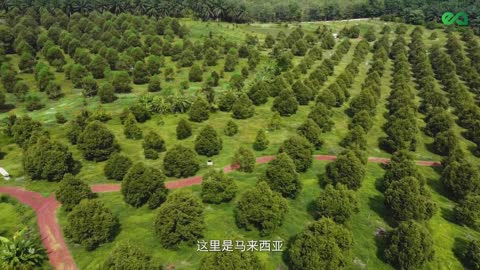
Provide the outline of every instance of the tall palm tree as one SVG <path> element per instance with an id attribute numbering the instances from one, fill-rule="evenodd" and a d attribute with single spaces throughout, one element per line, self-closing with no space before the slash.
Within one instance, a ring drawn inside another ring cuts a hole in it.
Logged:
<path id="1" fill-rule="evenodd" d="M 9 10 L 11 9 L 15 9 L 16 8 L 20 10 L 24 10 L 25 8 L 25 4 L 23 0 L 6 0 L 6 4 Z"/>
<path id="2" fill-rule="evenodd" d="M 67 14 L 69 16 L 73 13 L 74 13 L 75 0 L 64 0 L 62 5 L 62 9 L 66 15 Z"/>
<path id="3" fill-rule="evenodd" d="M 75 12 L 79 12 L 80 13 L 85 14 L 93 10 L 93 3 L 89 0 L 75 0 L 75 2 L 73 4 L 73 8 Z"/>
<path id="4" fill-rule="evenodd" d="M 6 10 L 4 11 L 8 12 L 8 7 L 7 0 L 0 0 L 0 10 Z"/>
<path id="5" fill-rule="evenodd" d="M 146 3 L 146 7 L 145 14 L 152 17 L 158 18 L 160 13 L 161 8 L 160 1 L 158 0 L 148 0 Z"/>
<path id="6" fill-rule="evenodd" d="M 148 2 L 144 0 L 133 0 L 132 4 L 133 10 L 137 15 L 142 15 L 146 14 L 146 13 L 148 6 Z"/>
<path id="7" fill-rule="evenodd" d="M 121 0 L 111 0 L 109 1 L 108 10 L 111 12 L 115 14 L 118 14 L 126 11 L 127 6 L 128 8 L 128 3 L 125 2 L 127 1 Z"/>

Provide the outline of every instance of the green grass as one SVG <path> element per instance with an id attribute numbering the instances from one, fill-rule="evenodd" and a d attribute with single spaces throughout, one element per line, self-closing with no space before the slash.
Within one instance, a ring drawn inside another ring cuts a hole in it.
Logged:
<path id="1" fill-rule="evenodd" d="M 23 205 L 15 199 L 6 195 L 0 195 L 0 217 L 2 218 L 2 222 L 0 224 L 0 236 L 11 238 L 15 233 L 20 231 L 26 228 L 30 229 L 34 232 L 38 231 L 37 230 L 36 218 L 34 210 L 28 207 Z"/>
<path id="2" fill-rule="evenodd" d="M 196 251 L 196 246 L 181 245 L 177 250 L 165 250 L 153 233 L 153 223 L 156 212 L 144 207 L 137 209 L 125 204 L 120 193 L 101 194 L 100 198 L 120 219 L 121 229 L 114 242 L 105 244 L 90 253 L 78 245 L 68 243 L 75 260 L 80 269 L 94 269 L 100 265 L 115 244 L 128 239 L 138 243 L 166 265 L 175 265 L 176 269 L 196 269 L 203 255 Z M 376 182 L 385 173 L 379 164 L 369 164 L 362 187 L 356 192 L 360 210 L 347 225 L 352 231 L 355 240 L 352 255 L 353 261 L 348 269 L 372 269 L 387 270 L 394 269 L 381 259 L 382 238 L 374 235 L 379 228 L 389 229 L 388 215 L 384 207 L 382 193 L 376 189 Z M 239 133 L 232 137 L 223 136 L 223 128 L 231 117 L 230 113 L 214 112 L 205 123 L 192 123 L 194 136 L 180 142 L 176 140 L 175 128 L 179 120 L 187 115 L 154 115 L 151 120 L 139 125 L 145 133 L 149 130 L 157 131 L 166 140 L 167 149 L 178 143 L 193 148 L 195 137 L 201 128 L 207 124 L 211 125 L 222 135 L 223 149 L 220 154 L 212 158 L 217 169 L 229 164 L 239 145 L 251 146 L 259 129 L 266 128 L 272 115 L 271 109 L 273 98 L 267 104 L 256 107 L 255 117 L 245 120 L 234 120 L 239 126 Z M 37 93 L 47 105 L 44 109 L 31 113 L 26 111 L 23 103 L 19 103 L 11 94 L 6 95 L 8 102 L 19 105 L 10 113 L 27 114 L 42 122 L 53 138 L 68 145 L 75 158 L 84 164 L 78 176 L 89 184 L 113 182 L 106 179 L 103 173 L 104 162 L 97 163 L 84 160 L 81 153 L 65 139 L 66 129 L 64 125 L 56 124 L 54 114 L 61 111 L 70 120 L 82 108 L 93 110 L 100 106 L 98 98 L 84 99 L 80 90 L 73 88 L 71 82 L 65 79 L 63 73 L 56 73 L 56 77 L 66 95 L 57 101 L 49 101 L 43 93 Z M 427 179 L 439 211 L 427 224 L 435 243 L 435 258 L 422 270 L 447 269 L 462 269 L 462 265 L 452 252 L 458 241 L 480 236 L 478 232 L 455 224 L 450 217 L 455 203 L 447 198 L 440 182 L 438 169 L 419 168 Z M 378 34 L 384 23 L 376 21 L 315 23 L 281 24 L 254 24 L 238 25 L 216 22 L 207 23 L 190 20 L 183 20 L 189 27 L 192 41 L 201 40 L 211 32 L 241 44 L 247 33 L 254 34 L 262 41 L 268 33 L 275 35 L 282 30 L 287 34 L 300 24 L 306 32 L 313 31 L 321 24 L 326 24 L 337 32 L 346 26 L 359 25 L 363 35 L 369 27 L 374 27 Z M 230 174 L 239 186 L 239 192 L 233 202 L 217 205 L 205 205 L 205 228 L 203 240 L 242 239 L 246 240 L 263 239 L 256 231 L 247 231 L 237 228 L 233 213 L 238 195 L 255 185 L 257 178 L 264 173 L 266 165 L 259 165 L 253 174 L 234 172 Z M 310 203 L 318 196 L 321 189 L 316 175 L 324 173 L 325 162 L 314 161 L 312 168 L 301 175 L 303 189 L 296 200 L 289 200 L 289 212 L 282 227 L 266 239 L 280 239 L 286 241 L 314 219 L 307 212 Z M 163 152 L 158 160 L 145 160 L 140 141 L 126 139 L 118 116 L 123 109 L 134 103 L 139 95 L 146 93 L 146 85 L 134 85 L 132 93 L 119 95 L 119 99 L 113 103 L 101 106 L 114 117 L 105 124 L 114 133 L 122 148 L 122 152 L 136 161 L 141 161 L 157 168 L 162 168 Z M 0 142 L 2 151 L 7 153 L 1 162 L 14 178 L 10 182 L 0 180 L 0 185 L 19 185 L 46 195 L 55 190 L 59 184 L 42 181 L 30 181 L 24 174 L 22 166 L 22 151 L 11 139 L 1 133 Z M 382 128 L 385 123 L 386 99 L 389 95 L 392 63 L 388 60 L 384 75 L 381 79 L 382 96 L 377 108 L 374 125 L 367 138 L 369 156 L 386 157 L 391 155 L 378 147 L 379 138 L 386 136 Z M 296 132 L 296 128 L 305 120 L 310 110 L 310 106 L 301 106 L 294 116 L 282 118 L 281 129 L 266 132 L 271 145 L 264 151 L 256 152 L 256 156 L 275 155 L 281 143 Z M 341 107 L 333 109 L 334 129 L 322 136 L 326 143 L 315 154 L 336 154 L 342 150 L 338 144 L 348 131 L 349 117 L 345 114 L 349 101 Z M 181 91 L 188 95 L 194 95 L 201 87 L 202 83 L 190 83 L 190 89 L 180 90 L 179 84 L 188 78 L 188 68 L 177 69 L 176 79 L 171 82 L 162 81 L 163 90 L 153 95 L 168 95 Z M 0 229 L 13 233 L 22 217 L 12 206 L 0 204 L 0 217 L 10 220 L 0 225 Z M 433 140 L 420 132 L 418 136 L 418 146 L 414 158 L 425 160 L 439 160 L 442 158 L 428 151 L 428 145 Z M 352 59 L 354 49 L 359 40 L 352 40 L 352 47 L 336 67 L 334 73 L 319 91 L 335 81 Z M 287 269 L 280 253 L 258 253 L 269 269 Z M 359 67 L 359 72 L 349 90 L 352 97 L 358 96 L 369 66 L 362 62 Z M 439 37 L 436 41 L 427 40 L 432 30 L 425 30 L 424 36 L 427 46 L 445 42 L 445 34 L 437 30 Z M 229 86 L 228 81 L 233 73 L 225 73 L 216 92 L 225 91 Z M 224 66 L 221 59 L 216 67 L 210 67 L 204 74 L 205 79 L 212 70 L 220 71 Z M 31 73 L 20 76 L 35 89 L 35 82 Z M 57 217 L 63 227 L 66 222 L 66 213 L 61 209 Z M 268 51 L 263 50 L 261 62 L 257 70 L 269 60 Z M 461 137 L 460 143 L 466 151 L 473 144 Z M 206 157 L 200 157 L 201 166 L 200 175 L 206 171 Z M 242 58 L 235 72 L 248 64 Z M 418 123 L 420 127 L 424 126 L 423 115 L 418 114 Z M 199 195 L 200 186 L 186 187 Z M 252 71 L 246 82 L 247 87 L 256 74 Z M 479 159 L 468 152 L 469 159 L 478 163 Z M 18 63 L 18 56 L 12 55 L 11 62 Z M 323 57 L 328 58 L 332 51 L 324 51 Z M 372 58 L 371 53 L 365 57 L 364 63 Z M 317 60 L 310 72 L 322 62 Z M 301 58 L 296 56 L 293 62 L 298 63 Z M 171 60 L 167 57 L 166 64 L 171 65 Z M 6 117 L 5 113 L 0 116 L 0 120 Z M 459 135 L 462 130 L 456 126 Z"/>

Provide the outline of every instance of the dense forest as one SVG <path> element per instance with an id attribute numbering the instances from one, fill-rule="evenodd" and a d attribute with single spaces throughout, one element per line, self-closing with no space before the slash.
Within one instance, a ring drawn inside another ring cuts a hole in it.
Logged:
<path id="1" fill-rule="evenodd" d="M 60 8 L 69 15 L 75 12 L 87 13 L 95 10 L 102 12 L 108 11 L 117 14 L 124 12 L 129 12 L 139 15 L 144 15 L 160 17 L 166 16 L 179 17 L 193 16 L 198 18 L 220 20 L 232 22 L 247 22 L 254 21 L 269 22 L 333 20 L 355 18 L 376 17 L 383 16 L 387 19 L 394 19 L 415 24 L 422 24 L 426 22 L 439 22 L 442 14 L 448 11 L 455 13 L 462 11 L 467 12 L 470 17 L 470 24 L 477 28 L 480 24 L 480 2 L 473 0 L 459 0 L 455 1 L 441 0 L 360 0 L 350 1 L 340 0 L 336 1 L 328 0 L 307 0 L 299 1 L 281 0 L 277 1 L 233 0 L 111 0 L 0 0 L 0 9 L 7 11 L 17 8 L 21 11 L 31 7 L 36 9 L 43 7 L 50 9 Z"/>

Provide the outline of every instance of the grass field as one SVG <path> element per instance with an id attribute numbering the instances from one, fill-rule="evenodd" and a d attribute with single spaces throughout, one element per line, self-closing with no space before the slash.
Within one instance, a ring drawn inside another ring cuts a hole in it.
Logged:
<path id="1" fill-rule="evenodd" d="M 77 265 L 80 269 L 96 269 L 116 243 L 126 240 L 132 240 L 149 251 L 165 265 L 175 265 L 175 269 L 196 269 L 203 255 L 196 251 L 196 246 L 181 245 L 177 250 L 164 249 L 153 233 L 153 222 L 156 212 L 144 207 L 137 209 L 126 204 L 120 193 L 100 194 L 100 199 L 119 217 L 121 228 L 113 243 L 104 244 L 94 251 L 88 252 L 78 245 L 68 243 Z M 383 194 L 376 189 L 376 183 L 384 174 L 383 166 L 369 163 L 363 185 L 356 193 L 361 209 L 347 225 L 353 231 L 354 245 L 350 269 L 366 269 L 385 270 L 393 268 L 381 259 L 382 238 L 374 236 L 377 230 L 390 228 L 383 202 Z M 83 165 L 79 177 L 90 184 L 111 182 L 103 175 L 104 162 L 97 163 L 84 160 L 80 152 L 65 139 L 66 129 L 55 122 L 55 112 L 63 112 L 69 121 L 82 108 L 94 110 L 101 106 L 97 97 L 85 100 L 80 89 L 74 89 L 70 81 L 66 80 L 63 73 L 56 73 L 56 78 L 61 84 L 66 96 L 56 101 L 48 101 L 44 93 L 39 94 L 47 105 L 44 109 L 30 113 L 11 95 L 7 96 L 8 103 L 20 104 L 9 113 L 27 114 L 43 123 L 51 133 L 51 137 L 68 145 L 77 160 L 81 160 Z M 426 224 L 433 236 L 435 245 L 435 258 L 423 270 L 447 270 L 464 269 L 452 249 L 462 240 L 480 237 L 479 232 L 458 225 L 452 221 L 451 214 L 454 203 L 447 198 L 439 179 L 439 169 L 421 167 L 420 171 L 425 177 L 440 211 Z M 254 185 L 258 177 L 262 175 L 266 166 L 260 164 L 252 174 L 237 172 L 230 173 L 239 187 L 237 198 L 228 203 L 217 205 L 205 205 L 205 228 L 203 240 L 241 239 L 248 240 L 261 239 L 257 232 L 238 229 L 235 223 L 233 212 L 238 195 Z M 219 155 L 212 157 L 216 167 L 220 168 L 231 163 L 233 155 L 239 145 L 251 146 L 259 129 L 267 127 L 271 114 L 272 98 L 264 105 L 258 106 L 254 117 L 246 120 L 234 120 L 239 126 L 239 133 L 232 137 L 223 136 L 223 128 L 231 117 L 230 113 L 216 112 L 204 124 L 192 123 L 194 135 L 206 124 L 212 125 L 223 137 L 223 149 Z M 282 227 L 267 239 L 280 239 L 286 242 L 314 219 L 308 212 L 308 207 L 321 191 L 318 176 L 324 173 L 326 162 L 314 161 L 313 167 L 301 175 L 303 189 L 296 200 L 288 200 L 289 212 Z M 287 34 L 299 25 L 306 31 L 313 31 L 322 23 L 302 23 L 285 26 L 277 24 L 260 24 L 238 25 L 213 22 L 209 23 L 185 20 L 185 24 L 189 26 L 192 40 L 200 40 L 211 32 L 232 40 L 242 41 L 246 33 L 255 34 L 262 41 L 268 33 L 275 35 L 282 30 Z M 141 145 L 143 141 L 127 140 L 123 133 L 123 127 L 118 116 L 123 108 L 133 104 L 138 96 L 146 92 L 147 85 L 133 85 L 132 94 L 119 94 L 119 99 L 113 103 L 101 105 L 114 118 L 106 123 L 108 128 L 114 133 L 122 148 L 122 152 L 136 161 L 141 161 L 158 168 L 162 168 L 163 153 L 158 160 L 145 160 Z M 22 166 L 22 150 L 9 138 L 2 134 L 0 138 L 1 150 L 7 153 L 0 165 L 6 168 L 14 178 L 11 182 L 0 180 L 0 185 L 17 185 L 46 194 L 53 192 L 59 184 L 42 181 L 30 181 L 24 174 Z M 392 62 L 388 61 L 384 75 L 381 80 L 382 94 L 373 127 L 368 136 L 368 156 L 389 157 L 388 153 L 378 147 L 379 138 L 385 136 L 382 127 L 385 122 L 386 100 L 389 94 Z M 282 128 L 267 133 L 270 144 L 266 151 L 256 152 L 256 156 L 275 155 L 281 143 L 296 132 L 296 128 L 305 120 L 310 110 L 309 106 L 301 106 L 294 116 L 282 118 Z M 325 143 L 315 154 L 337 154 L 343 150 L 338 144 L 348 131 L 349 118 L 345 112 L 348 107 L 348 103 L 333 109 L 334 128 L 323 136 Z M 176 144 L 175 128 L 179 120 L 189 116 L 183 115 L 154 115 L 152 119 L 140 125 L 143 131 L 156 130 L 165 140 L 168 148 Z M 0 217 L 10 217 L 8 222 L 0 224 L 0 233 L 11 234 L 23 218 L 11 205 L 0 203 Z M 414 156 L 420 160 L 441 160 L 441 157 L 428 151 L 428 146 L 433 140 L 421 131 L 418 135 L 418 146 Z M 180 68 L 174 82 L 163 82 L 161 96 L 178 92 L 180 82 L 188 79 L 188 68 Z M 360 24 L 363 35 L 369 27 L 375 27 L 377 36 L 384 23 L 376 21 L 326 23 L 337 32 L 345 26 Z M 280 253 L 258 253 L 269 269 L 287 269 Z M 359 40 L 352 40 L 352 46 L 323 87 L 332 83 L 351 61 L 354 49 Z M 368 64 L 362 63 L 350 91 L 352 97 L 357 96 L 368 71 Z M 427 46 L 437 43 L 444 44 L 446 39 L 444 33 L 438 30 L 439 38 L 433 41 L 428 39 L 432 31 L 425 29 L 424 38 Z M 219 92 L 227 88 L 231 73 L 227 73 L 215 90 Z M 186 94 L 193 94 L 201 87 L 201 83 L 191 83 Z M 66 213 L 62 209 L 58 214 L 60 225 L 66 225 Z M 21 74 L 22 79 L 35 85 L 32 74 Z M 474 144 L 461 137 L 462 148 L 469 149 Z M 195 136 L 181 142 L 192 149 Z M 200 157 L 202 167 L 198 175 L 206 171 L 206 157 Z M 224 67 L 221 60 L 218 65 L 209 69 L 204 75 Z M 262 60 L 258 68 L 268 61 L 267 51 L 262 51 Z M 424 126 L 423 115 L 418 114 L 418 126 Z M 469 152 L 469 158 L 477 164 L 480 160 Z M 235 71 L 248 64 L 243 58 Z M 187 187 L 198 195 L 201 187 Z M 334 50 L 324 51 L 324 58 L 329 57 Z M 10 56 L 13 63 L 18 62 L 18 56 Z M 246 85 L 254 78 L 252 73 L 247 80 Z M 8 114 L 2 113 L 0 119 L 5 119 Z M 462 130 L 456 125 L 455 130 L 460 134 Z M 373 56 L 369 52 L 365 62 Z"/>
<path id="2" fill-rule="evenodd" d="M 21 203 L 14 199 L 4 195 L 0 196 L 0 197 L 0 215 L 2 218 L 2 224 L 0 227 L 0 236 L 11 238 L 15 233 L 20 231 L 26 228 L 31 228 L 36 232 L 37 228 L 34 210 L 22 205 Z"/>

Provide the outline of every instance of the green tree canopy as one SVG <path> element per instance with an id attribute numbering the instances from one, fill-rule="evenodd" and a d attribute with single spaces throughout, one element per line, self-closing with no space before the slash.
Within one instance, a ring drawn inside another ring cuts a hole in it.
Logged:
<path id="1" fill-rule="evenodd" d="M 132 160 L 128 157 L 124 155 L 117 153 L 113 153 L 110 157 L 106 163 L 104 168 L 104 172 L 105 176 L 109 179 L 113 179 L 119 181 L 123 180 L 123 179 L 125 175 L 133 164 Z"/>
<path id="2" fill-rule="evenodd" d="M 397 228 L 387 233 L 385 253 L 385 257 L 389 263 L 402 270 L 408 270 L 421 269 L 427 262 L 432 260 L 434 255 L 433 244 L 432 238 L 428 230 L 418 223 L 414 221 L 406 221 L 401 223 Z"/>
<path id="3" fill-rule="evenodd" d="M 466 247 L 464 252 L 463 253 L 463 259 L 466 264 L 474 270 L 479 270 L 480 268 L 480 241 L 476 240 L 471 240 Z"/>
<path id="4" fill-rule="evenodd" d="M 102 124 L 98 121 L 93 121 L 88 124 L 85 129 L 80 135 L 78 139 L 78 145 L 79 149 L 83 152 L 85 159 L 90 160 L 99 161 L 103 161 L 108 159 L 112 153 L 117 152 L 120 148 L 118 143 L 116 142 L 114 134 L 110 131 Z"/>
<path id="5" fill-rule="evenodd" d="M 148 90 L 150 92 L 158 92 L 162 89 L 161 84 L 161 79 L 159 75 L 153 75 L 155 76 L 151 76 L 149 81 Z"/>
<path id="6" fill-rule="evenodd" d="M 474 194 L 468 194 L 455 206 L 454 211 L 456 220 L 460 223 L 469 226 L 473 228 L 478 228 L 480 224 L 480 195 Z"/>
<path id="7" fill-rule="evenodd" d="M 318 151 L 323 144 L 323 140 L 320 138 L 322 131 L 319 127 L 312 119 L 308 118 L 307 119 L 302 125 L 300 125 L 297 129 L 297 133 L 302 136 L 306 138 Z"/>
<path id="8" fill-rule="evenodd" d="M 248 91 L 248 95 L 249 97 L 256 106 L 261 105 L 266 103 L 268 99 L 269 95 L 268 90 L 268 83 L 264 81 L 258 81 L 252 85 Z"/>
<path id="9" fill-rule="evenodd" d="M 117 244 L 106 257 L 105 261 L 100 269 L 111 270 L 128 270 L 132 269 L 143 270 L 148 270 L 161 269 L 161 266 L 157 264 L 149 254 L 148 254 L 136 244 L 130 241 L 125 241 Z"/>
<path id="10" fill-rule="evenodd" d="M 353 240 L 352 233 L 347 229 L 341 225 L 335 223 L 332 219 L 327 218 L 323 218 L 318 221 L 311 223 L 301 232 L 295 235 L 287 251 L 287 264 L 293 269 L 306 269 L 310 270 L 325 269 L 335 270 L 344 269 L 350 259 L 350 251 L 353 245 Z"/>
<path id="11" fill-rule="evenodd" d="M 332 120 L 331 119 L 331 112 L 323 103 L 319 103 L 315 105 L 315 106 L 310 113 L 309 112 L 308 118 L 312 119 L 321 129 L 323 132 L 327 132 L 331 130 L 334 124 Z"/>
<path id="12" fill-rule="evenodd" d="M 202 122 L 209 119 L 210 106 L 209 104 L 204 98 L 200 97 L 196 97 L 198 98 L 195 100 L 190 108 L 189 113 L 189 119 L 194 122 Z"/>
<path id="13" fill-rule="evenodd" d="M 475 166 L 464 160 L 458 161 L 452 161 L 443 169 L 441 179 L 448 191 L 455 200 L 460 200 L 470 193 L 475 193 L 479 191 L 480 187 L 480 176 L 478 170 Z"/>
<path id="14" fill-rule="evenodd" d="M 109 82 L 104 82 L 102 85 L 101 83 L 98 90 L 98 94 L 101 103 L 110 103 L 114 102 L 117 98 L 115 95 L 114 89 L 112 84 Z"/>
<path id="15" fill-rule="evenodd" d="M 83 200 L 76 206 L 72 210 L 67 217 L 67 223 L 65 229 L 65 235 L 75 243 L 81 244 L 83 246 L 88 250 L 93 250 L 101 244 L 108 242 L 113 238 L 117 230 L 119 224 L 118 219 L 112 212 L 112 211 L 104 206 L 98 199 L 91 200 Z"/>
<path id="16" fill-rule="evenodd" d="M 334 184 L 340 183 L 346 185 L 349 189 L 358 190 L 360 187 L 366 172 L 364 164 L 362 164 L 361 160 L 357 157 L 356 153 L 351 150 L 347 150 L 339 155 L 336 160 L 328 164 L 326 168 L 326 177 L 328 181 Z"/>
<path id="17" fill-rule="evenodd" d="M 417 178 L 422 185 L 425 182 L 421 174 L 418 172 L 417 167 L 412 155 L 409 151 L 405 150 L 401 150 L 394 153 L 390 161 L 386 166 L 386 170 L 383 179 L 383 185 L 384 189 L 387 189 L 391 183 L 402 179 L 406 177 L 413 177 Z"/>
<path id="18" fill-rule="evenodd" d="M 235 211 L 236 221 L 239 227 L 249 230 L 255 228 L 259 230 L 261 236 L 265 236 L 270 234 L 283 224 L 283 222 L 288 209 L 287 201 L 278 193 L 271 190 L 266 182 L 260 180 L 255 187 L 244 192 L 239 199 Z"/>
<path id="19" fill-rule="evenodd" d="M 164 139 L 157 133 L 153 131 L 149 131 L 145 136 L 142 145 L 144 151 L 151 150 L 153 150 L 157 152 L 162 152 L 166 151 L 166 147 Z"/>
<path id="20" fill-rule="evenodd" d="M 388 211 L 396 221 L 404 221 L 413 219 L 416 220 L 427 220 L 431 218 L 437 209 L 435 203 L 431 200 L 430 195 L 419 180 L 411 176 L 408 176 L 396 181 L 392 182 L 384 193 L 385 197 L 385 204 Z"/>
<path id="21" fill-rule="evenodd" d="M 192 82 L 201 82 L 203 79 L 203 72 L 201 68 L 198 64 L 192 64 L 194 65 L 190 68 L 189 75 L 189 81 Z"/>
<path id="22" fill-rule="evenodd" d="M 195 142 L 195 150 L 198 154 L 207 156 L 208 157 L 219 154 L 223 147 L 222 139 L 213 128 L 212 126 L 206 125 L 200 132 L 198 136 L 196 137 Z"/>
<path id="23" fill-rule="evenodd" d="M 130 92 L 132 88 L 130 84 L 131 80 L 129 75 L 128 72 L 124 71 L 118 71 L 113 74 L 112 80 L 112 84 L 114 89 L 116 93 L 128 93 Z"/>
<path id="24" fill-rule="evenodd" d="M 123 180 L 121 187 L 121 191 L 124 197 L 125 202 L 135 207 L 139 207 L 147 203 L 149 208 L 153 209 L 159 206 L 165 201 L 167 194 L 167 190 L 164 185 L 165 177 L 161 171 L 152 167 L 147 166 L 141 162 L 137 162 L 128 171 Z"/>
<path id="25" fill-rule="evenodd" d="M 250 252 L 231 251 L 233 252 L 211 252 L 205 255 L 202 259 L 200 263 L 200 270 L 209 270 L 213 269 L 220 270 L 234 269 L 241 270 L 248 270 L 252 269 L 259 270 L 264 270 L 266 269 L 265 265 L 258 257 L 254 252 Z"/>
<path id="26" fill-rule="evenodd" d="M 74 176 L 70 174 L 66 174 L 63 178 L 55 192 L 55 196 L 58 201 L 62 203 L 63 207 L 66 211 L 70 211 L 84 199 L 92 199 L 96 197 L 96 194 L 94 194 L 88 184 L 85 183 Z"/>
<path id="27" fill-rule="evenodd" d="M 218 101 L 218 105 L 220 110 L 226 112 L 227 112 L 231 111 L 234 104 L 237 99 L 237 97 L 233 91 L 224 91 L 221 95 Z"/>
<path id="28" fill-rule="evenodd" d="M 255 154 L 249 147 L 244 146 L 240 146 L 238 150 L 236 151 L 232 161 L 233 163 L 238 165 L 240 171 L 247 172 L 251 173 L 254 170 L 256 161 Z"/>
<path id="29" fill-rule="evenodd" d="M 134 116 L 133 114 L 129 113 L 127 117 L 124 122 L 124 134 L 127 139 L 131 139 L 138 140 L 142 138 L 143 137 L 143 133 L 139 126 L 138 127 L 137 121 Z"/>
<path id="30" fill-rule="evenodd" d="M 28 148 L 25 153 L 23 162 L 25 171 L 33 180 L 44 179 L 51 181 L 58 181 L 62 179 L 66 173 L 70 173 L 74 172 L 77 166 L 72 154 L 67 147 L 57 142 L 51 140 L 45 137 L 41 137 L 36 142 L 36 143 Z"/>
<path id="31" fill-rule="evenodd" d="M 311 89 L 307 86 L 300 80 L 297 80 L 292 86 L 292 90 L 297 100 L 300 105 L 308 105 L 309 101 L 313 99 L 313 93 Z"/>
<path id="32" fill-rule="evenodd" d="M 176 129 L 176 135 L 178 140 L 186 139 L 186 138 L 190 137 L 192 133 L 192 129 L 190 124 L 187 120 L 183 119 L 181 119 L 178 123 Z"/>
<path id="33" fill-rule="evenodd" d="M 305 172 L 312 165 L 313 157 L 313 148 L 309 141 L 303 137 L 295 135 L 288 139 L 283 142 L 279 149 L 279 153 L 286 153 L 293 161 L 295 165 L 297 172 Z"/>
<path id="34" fill-rule="evenodd" d="M 193 176 L 198 171 L 200 167 L 198 162 L 196 153 L 192 149 L 179 145 L 177 145 L 172 148 L 168 150 L 164 158 L 164 168 L 166 176 L 181 177 L 186 177 Z"/>
<path id="35" fill-rule="evenodd" d="M 203 213 L 204 207 L 200 200 L 194 196 L 192 192 L 188 190 L 179 190 L 170 194 L 167 198 L 166 202 L 161 205 L 157 212 L 154 224 L 154 230 L 164 248 L 173 248 L 177 246 L 182 242 L 185 242 L 189 244 L 194 244 L 202 235 L 204 227 L 204 218 Z"/>
<path id="36" fill-rule="evenodd" d="M 297 173 L 295 169 L 295 165 L 292 159 L 285 153 L 280 153 L 282 154 L 277 155 L 275 159 L 268 163 L 267 168 L 265 174 L 265 178 L 267 182 L 272 190 L 280 193 L 284 197 L 291 198 L 295 198 L 301 190 L 302 184 L 299 179 L 299 175 Z"/>
<path id="37" fill-rule="evenodd" d="M 224 134 L 231 137 L 232 136 L 234 136 L 238 131 L 238 126 L 233 120 L 229 120 L 226 125 L 224 129 Z"/>
<path id="38" fill-rule="evenodd" d="M 92 59 L 88 66 L 88 69 L 92 74 L 95 79 L 99 79 L 104 78 L 104 73 L 108 66 L 108 63 L 106 59 L 99 55 L 95 55 Z"/>
<path id="39" fill-rule="evenodd" d="M 255 107 L 254 107 L 252 102 L 249 97 L 245 94 L 243 92 L 236 100 L 233 104 L 232 107 L 232 117 L 236 119 L 245 119 L 249 118 L 253 116 L 255 112 Z"/>
<path id="40" fill-rule="evenodd" d="M 219 203 L 231 201 L 234 197 L 237 191 L 237 186 L 232 178 L 226 175 L 221 171 L 210 170 L 203 177 L 201 195 L 203 202 L 208 203 L 212 203 L 219 204 Z"/>
<path id="41" fill-rule="evenodd" d="M 143 61 L 138 61 L 137 63 L 136 61 L 133 71 L 133 82 L 136 84 L 144 84 L 148 82 L 149 80 L 149 73 L 145 64 Z"/>
<path id="42" fill-rule="evenodd" d="M 33 133 L 42 131 L 42 127 L 41 123 L 34 120 L 30 117 L 26 115 L 26 116 L 16 118 L 11 127 L 11 134 L 16 144 L 25 149 L 28 145 L 29 140 Z"/>
<path id="43" fill-rule="evenodd" d="M 432 146 L 434 152 L 440 155 L 446 156 L 450 154 L 452 150 L 458 148 L 459 142 L 459 140 L 457 136 L 453 130 L 450 130 L 438 133 L 437 133 L 434 139 Z"/>
<path id="44" fill-rule="evenodd" d="M 266 135 L 266 133 L 264 129 L 260 129 L 257 133 L 255 140 L 253 144 L 253 148 L 257 151 L 261 151 L 266 150 L 269 144 L 269 141 Z"/>
<path id="45" fill-rule="evenodd" d="M 288 89 L 283 89 L 274 100 L 272 108 L 273 111 L 277 111 L 281 116 L 289 116 L 295 114 L 298 108 L 298 102 L 292 90 Z"/>
<path id="46" fill-rule="evenodd" d="M 335 186 L 328 184 L 325 189 L 320 195 L 314 202 L 313 214 L 316 219 L 324 218 L 330 218 L 338 223 L 344 223 L 349 220 L 351 216 L 355 213 L 359 211 L 358 204 L 354 191 L 350 190 L 345 186 L 341 184 L 338 184 Z"/>

